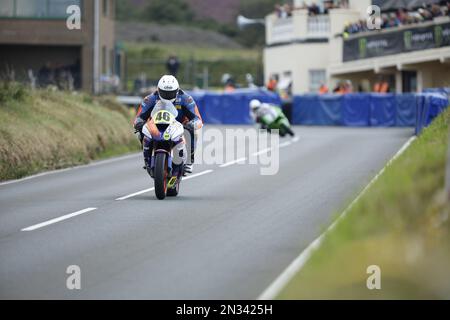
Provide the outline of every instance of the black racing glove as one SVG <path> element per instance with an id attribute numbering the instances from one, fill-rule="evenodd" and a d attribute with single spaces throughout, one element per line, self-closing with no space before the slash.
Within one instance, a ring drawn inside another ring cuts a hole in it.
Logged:
<path id="1" fill-rule="evenodd" d="M 191 120 L 187 123 L 185 124 L 185 128 L 189 130 L 190 131 L 195 131 L 198 127 L 198 120 L 194 119 L 192 120 Z"/>
<path id="2" fill-rule="evenodd" d="M 134 124 L 134 128 L 136 132 L 142 132 L 143 127 L 145 123 L 145 122 L 142 118 L 138 117 L 135 122 Z"/>

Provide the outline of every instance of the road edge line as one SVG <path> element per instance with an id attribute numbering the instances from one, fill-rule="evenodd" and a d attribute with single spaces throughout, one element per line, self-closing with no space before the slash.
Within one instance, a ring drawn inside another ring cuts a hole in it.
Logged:
<path id="1" fill-rule="evenodd" d="M 283 272 L 261 293 L 257 300 L 271 300 L 275 299 L 281 291 L 288 283 L 302 268 L 315 250 L 319 248 L 325 236 L 336 227 L 337 224 L 343 219 L 356 203 L 377 180 L 384 173 L 385 169 L 391 165 L 399 156 L 405 152 L 412 143 L 416 140 L 417 136 L 412 136 L 387 163 L 350 204 L 327 229 L 304 249 L 297 258 L 293 260 Z"/>

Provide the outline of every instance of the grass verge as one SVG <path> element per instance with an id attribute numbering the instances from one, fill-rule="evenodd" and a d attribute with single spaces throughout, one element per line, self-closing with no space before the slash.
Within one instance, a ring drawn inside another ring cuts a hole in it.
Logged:
<path id="1" fill-rule="evenodd" d="M 43 171 L 68 167 L 87 163 L 91 160 L 104 158 L 138 150 L 138 143 L 131 131 L 131 123 L 132 115 L 128 109 L 115 102 L 110 98 L 96 98 L 83 94 L 76 94 L 43 90 L 29 91 L 16 84 L 1 84 L 0 93 L 0 180 L 16 179 Z"/>
<path id="2" fill-rule="evenodd" d="M 449 273 L 450 267 L 450 235 L 449 204 L 444 187 L 446 159 L 449 131 L 450 111 L 448 108 L 401 156 L 388 167 L 382 175 L 331 232 L 327 234 L 319 249 L 313 253 L 310 259 L 279 295 L 277 299 L 450 299 L 450 289 Z M 381 271 L 381 290 L 368 290 L 367 281 L 372 274 L 367 274 L 367 267 L 377 265 Z"/>
<path id="3" fill-rule="evenodd" d="M 184 84 L 190 84 L 195 73 L 200 74 L 203 72 L 204 68 L 208 68 L 209 74 L 209 82 L 210 86 L 222 87 L 221 78 L 224 73 L 229 73 L 233 75 L 238 83 L 246 84 L 245 76 L 248 72 L 255 77 L 262 71 L 262 55 L 255 49 L 227 49 L 206 47 L 166 44 L 150 43 L 135 43 L 127 42 L 124 47 L 127 55 L 128 63 L 128 78 L 131 80 L 139 77 L 141 73 L 147 74 L 148 78 L 156 80 L 162 75 L 167 73 L 165 62 L 169 55 L 176 54 L 181 62 L 178 78 Z M 195 61 L 195 66 L 189 64 Z M 151 64 L 150 61 L 156 61 Z"/>

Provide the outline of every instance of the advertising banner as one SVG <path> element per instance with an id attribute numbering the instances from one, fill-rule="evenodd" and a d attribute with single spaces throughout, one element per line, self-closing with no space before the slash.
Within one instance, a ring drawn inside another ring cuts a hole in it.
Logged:
<path id="1" fill-rule="evenodd" d="M 349 40 L 344 40 L 344 62 L 389 55 L 402 53 L 450 46 L 450 23 L 445 23 L 424 27 L 405 29 L 395 32 L 380 32 L 374 31 L 369 35 L 357 37 Z"/>

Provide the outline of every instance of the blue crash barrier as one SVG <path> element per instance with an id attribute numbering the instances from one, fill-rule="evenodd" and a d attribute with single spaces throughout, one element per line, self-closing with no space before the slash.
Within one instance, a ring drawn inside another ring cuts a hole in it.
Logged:
<path id="1" fill-rule="evenodd" d="M 342 124 L 345 126 L 362 126 L 362 127 L 370 125 L 370 99 L 366 95 L 354 94 L 349 94 L 342 97 L 343 102 L 342 109 Z"/>
<path id="2" fill-rule="evenodd" d="M 292 121 L 294 124 L 311 125 L 334 126 L 342 124 L 341 110 L 342 102 L 342 95 L 327 95 L 323 96 L 313 95 L 306 95 L 304 96 L 298 96 L 294 97 L 294 101 L 292 113 Z"/>
<path id="3" fill-rule="evenodd" d="M 333 94 L 320 96 L 316 95 L 306 95 L 294 97 L 294 103 L 292 113 L 292 123 L 304 125 L 331 125 L 354 126 L 405 127 L 416 127 L 417 132 L 427 125 L 449 105 L 449 97 L 441 91 L 435 91 L 441 93 L 407 94 L 378 94 L 374 93 L 362 94 L 335 95 Z"/>
<path id="4" fill-rule="evenodd" d="M 442 112 L 448 107 L 449 103 L 449 99 L 447 94 L 442 93 L 430 93 L 422 94 L 418 95 L 418 102 L 416 106 L 416 111 L 417 115 L 416 122 L 416 134 L 420 134 L 421 131 L 426 127 Z"/>
<path id="5" fill-rule="evenodd" d="M 203 91 L 197 91 L 189 92 L 197 103 L 200 112 L 205 123 L 210 124 L 253 124 L 252 120 L 250 116 L 249 104 L 252 99 L 257 99 L 263 102 L 278 104 L 282 104 L 279 96 L 266 90 L 252 89 L 242 89 L 229 93 L 218 93 Z"/>
<path id="6" fill-rule="evenodd" d="M 310 95 L 294 96 L 291 120 L 293 124 L 328 126 L 342 126 L 363 127 L 367 126 L 390 127 L 415 127 L 418 134 L 425 127 L 449 105 L 449 89 L 429 89 L 421 94 L 393 94 L 359 93 L 344 95 Z M 267 103 L 281 104 L 280 96 L 271 92 L 261 89 L 244 89 L 228 93 L 217 93 L 205 91 L 194 91 L 190 93 L 197 102 L 205 124 L 251 124 L 252 120 L 249 113 L 249 102 L 255 98 Z"/>

